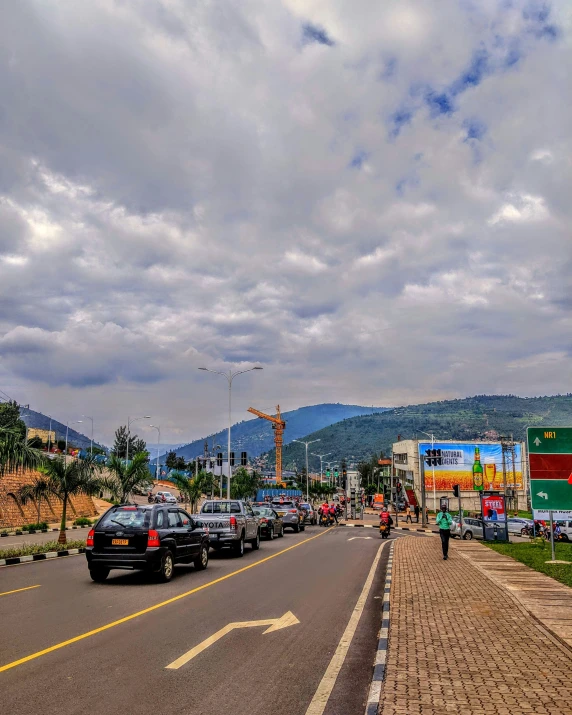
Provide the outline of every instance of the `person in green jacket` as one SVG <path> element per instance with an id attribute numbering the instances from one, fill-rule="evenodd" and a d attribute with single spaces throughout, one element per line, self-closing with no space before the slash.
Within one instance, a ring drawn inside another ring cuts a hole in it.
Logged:
<path id="1" fill-rule="evenodd" d="M 437 514 L 436 523 L 438 527 L 441 540 L 443 556 L 443 560 L 448 560 L 448 553 L 451 525 L 452 527 L 453 520 L 445 504 L 442 504 L 441 511 Z"/>

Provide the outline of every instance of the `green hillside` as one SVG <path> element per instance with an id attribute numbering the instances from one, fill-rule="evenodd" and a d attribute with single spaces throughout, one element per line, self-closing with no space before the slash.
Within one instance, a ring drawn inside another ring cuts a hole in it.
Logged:
<path id="1" fill-rule="evenodd" d="M 515 440 L 525 440 L 526 427 L 537 425 L 572 425 L 572 394 L 532 398 L 522 398 L 514 396 L 477 396 L 463 399 L 435 402 L 392 409 L 382 413 L 349 418 L 308 435 L 305 439 L 321 440 L 310 447 L 312 453 L 332 453 L 325 459 L 334 461 L 345 458 L 350 465 L 369 458 L 374 452 L 390 452 L 392 444 L 400 434 L 403 439 L 413 438 L 426 439 L 424 432 L 433 433 L 436 439 L 497 439 L 501 436 L 513 435 Z M 284 449 L 284 468 L 302 467 L 305 462 L 305 448 L 295 442 Z M 311 457 L 310 470 L 316 470 L 319 466 L 319 458 Z M 269 464 L 274 463 L 275 455 L 273 451 L 268 454 Z"/>

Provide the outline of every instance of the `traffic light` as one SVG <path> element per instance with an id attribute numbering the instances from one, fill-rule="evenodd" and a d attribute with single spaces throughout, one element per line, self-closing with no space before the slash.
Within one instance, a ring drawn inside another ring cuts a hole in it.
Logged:
<path id="1" fill-rule="evenodd" d="M 327 468 L 325 473 L 327 478 L 330 479 L 331 475 L 331 472 L 329 468 Z"/>
<path id="2" fill-rule="evenodd" d="M 218 452 L 217 455 L 216 462 L 217 460 L 217 467 L 222 467 L 223 460 L 223 456 L 222 452 Z"/>
<path id="3" fill-rule="evenodd" d="M 242 451 L 241 454 L 241 466 L 246 467 L 247 465 L 247 453 L 246 451 Z"/>
<path id="4" fill-rule="evenodd" d="M 339 472 L 337 468 L 334 471 L 334 477 L 336 481 L 338 480 L 339 476 Z"/>
<path id="5" fill-rule="evenodd" d="M 456 484 L 457 485 L 453 485 L 453 495 L 458 498 L 460 495 L 460 485 Z"/>
<path id="6" fill-rule="evenodd" d="M 232 468 L 235 464 L 235 454 L 234 452 L 230 452 L 230 465 Z"/>
<path id="7" fill-rule="evenodd" d="M 210 459 L 208 461 L 208 467 L 209 471 L 212 471 L 213 467 L 213 461 L 214 460 Z"/>

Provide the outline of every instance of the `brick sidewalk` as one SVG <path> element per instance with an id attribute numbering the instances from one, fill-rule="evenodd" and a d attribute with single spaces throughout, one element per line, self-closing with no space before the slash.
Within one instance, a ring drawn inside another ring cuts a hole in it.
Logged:
<path id="1" fill-rule="evenodd" d="M 491 581 L 458 552 L 460 545 L 451 542 L 448 562 L 442 560 L 440 543 L 437 539 L 403 538 L 396 540 L 391 598 L 391 625 L 385 681 L 382 690 L 379 713 L 385 715 L 436 715 L 440 713 L 457 713 L 464 715 L 552 715 L 572 712 L 572 652 L 552 640 L 523 609 L 513 601 L 507 590 Z"/>

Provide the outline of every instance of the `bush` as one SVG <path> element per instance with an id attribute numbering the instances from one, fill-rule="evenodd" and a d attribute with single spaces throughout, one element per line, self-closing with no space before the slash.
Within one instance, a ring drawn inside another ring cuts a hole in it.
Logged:
<path id="1" fill-rule="evenodd" d="M 21 529 L 24 531 L 28 531 L 32 530 L 39 531 L 46 529 L 48 529 L 48 524 L 45 522 L 41 522 L 37 523 L 33 523 L 22 526 Z"/>
<path id="2" fill-rule="evenodd" d="M 91 526 L 92 522 L 89 518 L 85 517 L 78 517 L 73 523 L 73 525 L 78 526 Z"/>
<path id="3" fill-rule="evenodd" d="M 0 559 L 4 559 L 41 553 L 45 553 L 85 547 L 85 541 L 81 540 L 71 540 L 66 544 L 62 545 L 55 541 L 51 541 L 44 544 L 25 544 L 21 546 L 4 549 L 0 549 Z"/>

